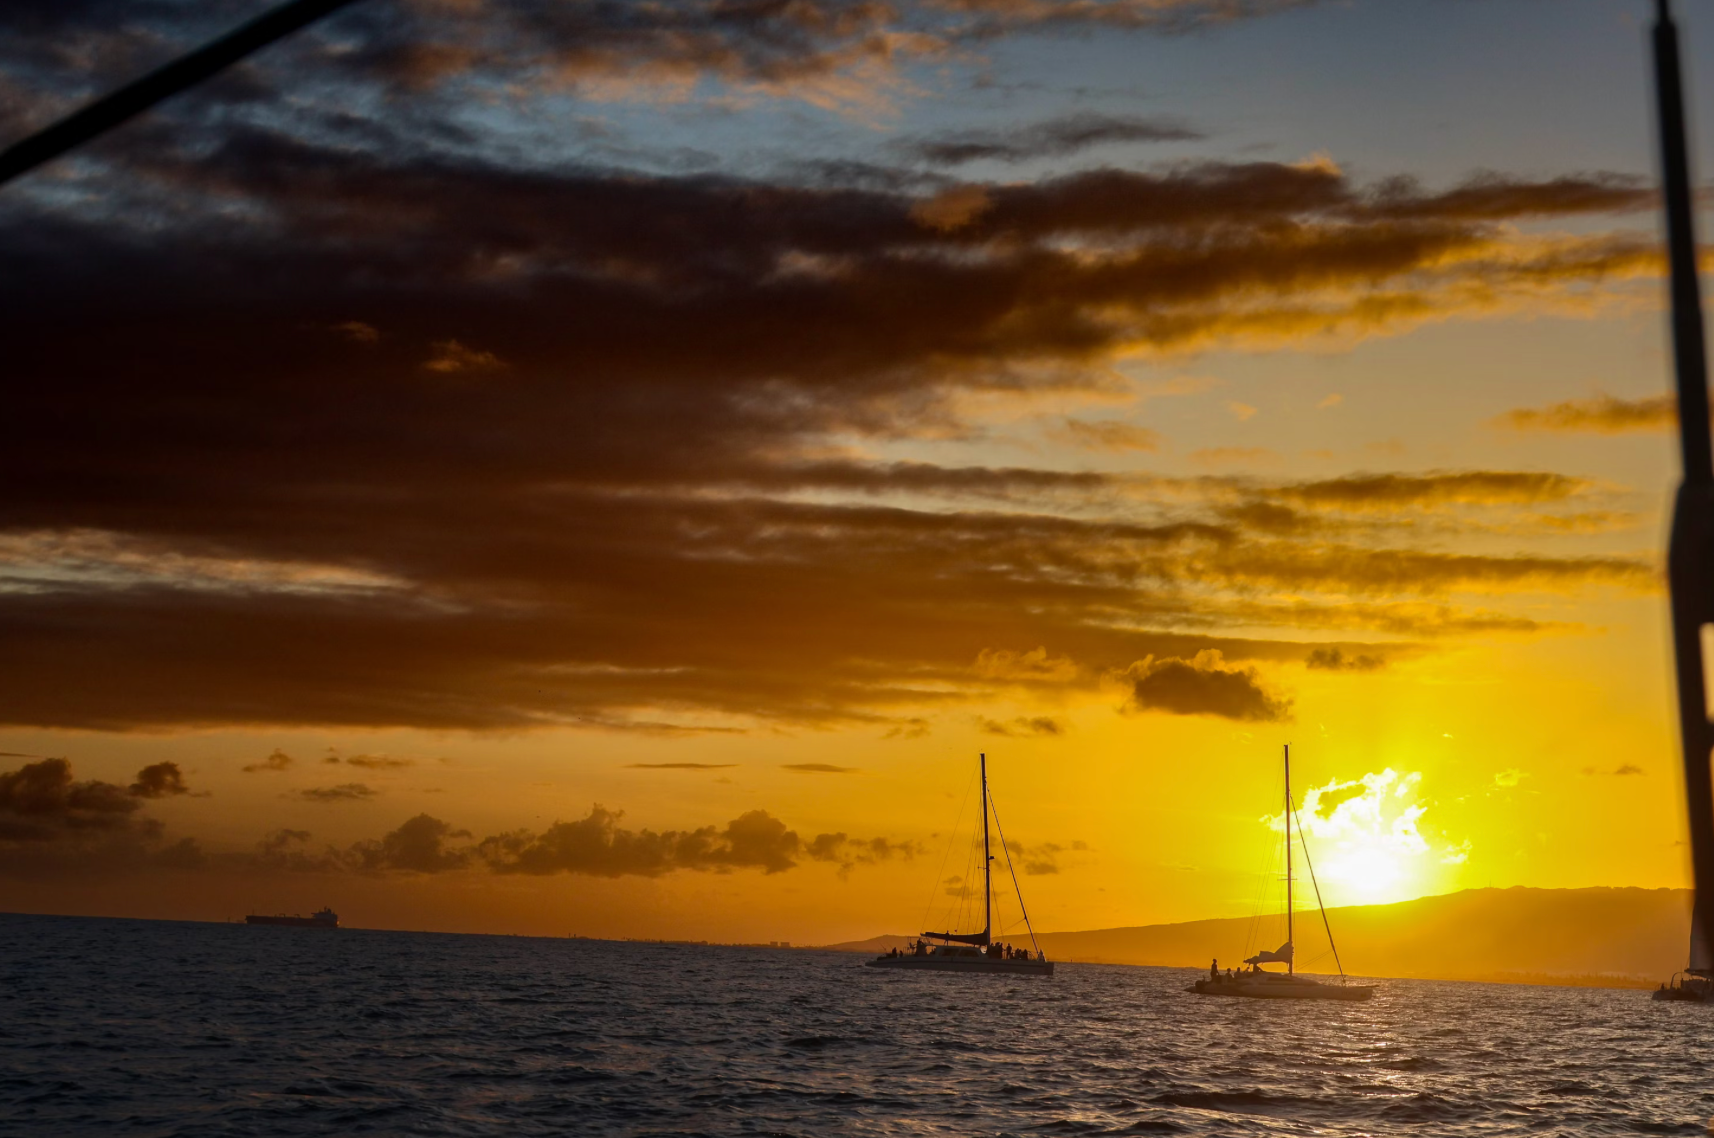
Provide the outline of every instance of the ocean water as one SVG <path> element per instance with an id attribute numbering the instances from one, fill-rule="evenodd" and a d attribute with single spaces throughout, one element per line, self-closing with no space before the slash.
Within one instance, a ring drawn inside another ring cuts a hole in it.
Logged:
<path id="1" fill-rule="evenodd" d="M 1184 991 L 1194 971 L 1064 964 L 1050 981 L 864 969 L 863 957 L 821 952 L 0 915 L 0 1135 L 1092 1135 L 1701 1134 L 1714 1112 L 1714 1008 L 1650 1002 L 1648 993 L 1387 980 L 1370 1004 L 1273 1003 L 1199 998 Z"/>

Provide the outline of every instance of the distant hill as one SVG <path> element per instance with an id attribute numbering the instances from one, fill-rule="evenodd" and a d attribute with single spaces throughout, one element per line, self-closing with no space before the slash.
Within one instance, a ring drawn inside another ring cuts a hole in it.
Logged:
<path id="1" fill-rule="evenodd" d="M 1462 891 L 1389 905 L 1351 906 L 1328 911 L 1346 973 L 1356 975 L 1602 986 L 1653 986 L 1684 966 L 1689 933 L 1690 891 L 1636 888 L 1540 889 L 1519 887 Z M 1052 960 L 1206 968 L 1213 957 L 1232 965 L 1261 945 L 1245 943 L 1254 923 L 1248 917 L 1040 935 L 1041 944 Z M 1298 957 L 1305 971 L 1334 971 L 1317 913 L 1312 909 L 1299 914 Z M 828 947 L 853 952 L 878 952 L 909 943 L 909 936 L 884 936 Z"/>

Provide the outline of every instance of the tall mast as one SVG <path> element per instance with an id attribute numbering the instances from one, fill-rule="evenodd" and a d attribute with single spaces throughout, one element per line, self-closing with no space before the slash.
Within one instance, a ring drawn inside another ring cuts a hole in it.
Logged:
<path id="1" fill-rule="evenodd" d="M 1694 196 L 1689 168 L 1678 38 L 1668 0 L 1658 0 L 1653 39 L 1661 170 L 1670 271 L 1673 344 L 1683 475 L 1676 495 L 1667 562 L 1673 624 L 1679 721 L 1695 893 L 1692 944 L 1707 943 L 1709 911 L 1700 901 L 1714 892 L 1714 779 L 1709 762 L 1714 736 L 1707 709 L 1701 629 L 1714 619 L 1709 601 L 1714 500 L 1714 449 L 1711 445 L 1705 347 L 1694 222 Z"/>
<path id="2" fill-rule="evenodd" d="M 981 779 L 981 791 L 984 847 L 984 919 L 983 944 L 989 944 L 991 939 L 991 905 L 992 901 L 991 878 L 991 864 L 992 858 L 990 854 L 986 772 L 985 767 L 985 752 L 980 755 Z"/>
<path id="3" fill-rule="evenodd" d="M 1290 785 L 1289 743 L 1284 749 L 1285 779 L 1285 827 L 1287 872 L 1286 877 L 1286 915 L 1288 927 L 1288 974 L 1293 974 L 1295 970 L 1295 952 L 1293 928 L 1292 878 L 1291 820 L 1292 810 L 1292 799 Z"/>

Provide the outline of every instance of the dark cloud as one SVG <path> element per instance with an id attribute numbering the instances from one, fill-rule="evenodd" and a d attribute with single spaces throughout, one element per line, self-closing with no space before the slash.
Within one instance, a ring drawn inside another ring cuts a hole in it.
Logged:
<path id="1" fill-rule="evenodd" d="M 1522 431 L 1530 430 L 1608 434 L 1644 431 L 1663 431 L 1673 429 L 1677 423 L 1676 399 L 1671 395 L 1625 400 L 1601 392 L 1588 399 L 1566 401 L 1543 408 L 1523 408 L 1511 410 L 1495 420 L 1496 424 Z"/>
<path id="2" fill-rule="evenodd" d="M 0 875 L 45 877 L 90 872 L 124 872 L 152 866 L 175 869 L 198 869 L 205 857 L 197 843 L 189 838 L 166 844 L 161 823 L 141 813 L 147 800 L 189 793 L 177 765 L 167 761 L 142 768 L 129 788 L 99 780 L 76 780 L 69 760 L 49 757 L 0 774 Z"/>
<path id="3" fill-rule="evenodd" d="M 908 152 L 933 164 L 956 165 L 981 160 L 1017 162 L 1038 158 L 1062 157 L 1093 147 L 1112 143 L 1198 140 L 1204 136 L 1176 121 L 1132 116 L 1115 116 L 1087 110 L 1049 120 L 1006 130 L 962 130 L 909 141 L 903 145 Z"/>
<path id="4" fill-rule="evenodd" d="M 1270 694 L 1264 687 L 1255 668 L 1227 667 L 1218 651 L 1206 651 L 1191 659 L 1149 657 L 1133 665 L 1119 676 L 1131 692 L 1124 709 L 1135 712 L 1159 711 L 1180 715 L 1205 715 L 1242 721 L 1281 722 L 1290 721 L 1291 700 Z"/>
<path id="5" fill-rule="evenodd" d="M 622 814 L 595 805 L 587 817 L 575 822 L 558 822 L 540 834 L 520 832 L 487 838 L 476 849 L 494 872 L 544 875 L 564 872 L 609 877 L 631 875 L 656 877 L 676 870 L 717 871 L 752 868 L 771 874 L 793 869 L 799 857 L 840 863 L 843 868 L 914 855 L 915 846 L 881 839 L 854 839 L 843 833 L 821 834 L 806 842 L 765 810 L 751 810 L 722 827 L 710 826 L 688 831 L 629 831 L 618 825 Z"/>
<path id="6" fill-rule="evenodd" d="M 160 798 L 188 794 L 190 789 L 185 784 L 181 770 L 176 763 L 168 761 L 146 766 L 138 772 L 137 779 L 127 790 L 132 796 L 143 798 Z"/>
<path id="7" fill-rule="evenodd" d="M 322 804 L 362 801 L 378 796 L 379 792 L 361 783 L 349 783 L 332 786 L 302 789 L 296 796 L 308 801 Z"/>
<path id="8" fill-rule="evenodd" d="M 407 758 L 398 758 L 384 755 L 359 754 L 354 756 L 343 758 L 336 756 L 330 756 L 324 761 L 328 763 L 339 763 L 369 770 L 382 770 L 408 768 L 415 765 L 415 760 Z"/>
<path id="9" fill-rule="evenodd" d="M 1059 737 L 1065 733 L 1067 727 L 1060 721 L 1051 717 L 1017 717 L 1008 721 L 999 721 L 979 716 L 978 726 L 984 733 L 1006 737 Z"/>
<path id="10" fill-rule="evenodd" d="M 451 848 L 447 844 L 449 840 L 468 839 L 472 834 L 426 814 L 420 814 L 380 839 L 355 845 L 345 855 L 346 864 L 358 872 L 381 872 L 390 871 L 431 874 L 463 868 L 470 864 L 474 855 L 468 847 Z"/>
<path id="11" fill-rule="evenodd" d="M 31 587 L 0 590 L 0 723 L 95 730 L 323 724 L 505 730 L 571 725 L 662 733 L 744 730 L 758 720 L 861 723 L 913 735 L 935 709 L 1014 684 L 1085 685 L 1138 659 L 1302 660 L 1308 645 L 1230 636 L 1238 608 L 1289 625 L 1290 608 L 1251 599 L 1269 589 L 1305 597 L 1309 618 L 1401 636 L 1462 634 L 1506 615 L 1404 608 L 1395 601 L 1452 592 L 1656 588 L 1654 567 L 1634 559 L 1438 553 L 1401 530 L 1328 533 L 1316 520 L 1341 511 L 1382 526 L 1381 503 L 1520 504 L 1581 492 L 1567 476 L 1379 475 L 1286 487 L 1160 486 L 1087 472 L 816 460 L 832 436 L 884 441 L 955 428 L 964 395 L 1038 395 L 1099 388 L 1115 352 L 1373 331 L 1588 293 L 1605 279 L 1657 270 L 1652 236 L 1587 232 L 1547 242 L 1519 237 L 1517 220 L 1643 209 L 1649 194 L 1615 179 L 1480 179 L 1447 190 L 1355 181 L 1329 164 L 1202 163 L 923 191 L 918 181 L 827 170 L 799 179 L 638 172 L 568 159 L 538 166 L 430 130 L 440 104 L 371 121 L 319 88 L 285 104 L 250 70 L 246 114 L 216 114 L 202 101 L 140 121 L 88 153 L 60 194 L 11 194 L 0 205 L 0 305 L 7 311 L 10 445 L 0 454 L 2 573 Z M 460 82 L 527 39 L 516 66 L 575 87 L 595 75 L 708 73 L 766 85 L 833 73 L 897 13 L 867 4 L 552 6 L 526 2 L 506 11 L 410 8 L 392 30 L 358 8 L 339 18 L 363 48 L 330 54 L 315 36 L 277 57 L 422 89 Z M 205 30 L 176 6 L 83 1 L 21 18 L 33 32 L 0 48 L 0 68 L 104 74 Z M 1001 680 L 973 666 L 985 651 L 1045 645 L 1072 663 L 1053 679 Z M 1140 446 L 1147 437 L 1084 423 L 1087 445 Z M 1210 19 L 1231 5 L 1173 5 L 1176 18 Z M 1111 19 L 1070 5 L 1032 19 Z M 1239 497 L 1273 509 L 1227 512 Z"/>
<path id="12" fill-rule="evenodd" d="M 1319 789 L 1316 796 L 1313 814 L 1328 820 L 1343 803 L 1363 796 L 1367 792 L 1368 786 L 1360 781 Z"/>
<path id="13" fill-rule="evenodd" d="M 1362 655 L 1346 656 L 1340 648 L 1334 648 L 1319 648 L 1312 650 L 1306 659 L 1307 667 L 1315 670 L 1369 672 L 1379 670 L 1387 666 L 1384 657 L 1372 655 Z"/>
<path id="14" fill-rule="evenodd" d="M 796 763 L 794 764 L 782 764 L 781 769 L 802 774 L 838 774 L 859 773 L 859 768 L 841 766 L 823 763 Z"/>
<path id="15" fill-rule="evenodd" d="M 251 773 L 273 771 L 283 771 L 290 768 L 293 764 L 294 760 L 282 750 L 276 748 L 260 762 L 246 765 L 241 768 L 242 772 Z"/>
<path id="16" fill-rule="evenodd" d="M 76 781 L 70 763 L 65 758 L 48 758 L 0 774 L 0 842 L 49 841 L 81 833 L 125 830 L 136 824 L 133 816 L 142 804 L 125 788 L 98 780 Z"/>
<path id="17" fill-rule="evenodd" d="M 626 764 L 626 769 L 683 770 L 713 770 L 732 769 L 740 764 L 714 764 L 690 762 L 671 762 L 667 763 L 636 763 Z"/>

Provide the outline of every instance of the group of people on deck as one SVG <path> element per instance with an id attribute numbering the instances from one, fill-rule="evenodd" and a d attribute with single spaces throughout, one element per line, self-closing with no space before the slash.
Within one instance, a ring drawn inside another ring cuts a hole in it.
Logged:
<path id="1" fill-rule="evenodd" d="M 1046 961 L 1045 953 L 1038 950 L 1033 954 L 1028 950 L 1015 948 L 1011 945 L 996 942 L 987 946 L 981 950 L 987 957 L 1011 961 Z M 911 942 L 905 951 L 894 947 L 887 955 L 892 957 L 909 956 L 927 956 L 933 946 L 921 938 Z"/>
<path id="2" fill-rule="evenodd" d="M 1017 949 L 1008 944 L 997 943 L 989 945 L 985 951 L 987 955 L 1006 960 L 1012 960 L 1029 961 L 1032 957 L 1029 950 Z M 1045 959 L 1045 954 L 1037 952 L 1036 959 Z"/>
<path id="3" fill-rule="evenodd" d="M 1247 974 L 1265 974 L 1258 964 L 1252 964 L 1247 970 L 1242 968 L 1236 970 L 1229 968 L 1225 970 L 1224 979 L 1228 981 L 1235 981 Z M 1220 981 L 1223 977 L 1218 965 L 1218 961 L 1215 957 L 1211 962 L 1209 977 L 1211 981 Z"/>

